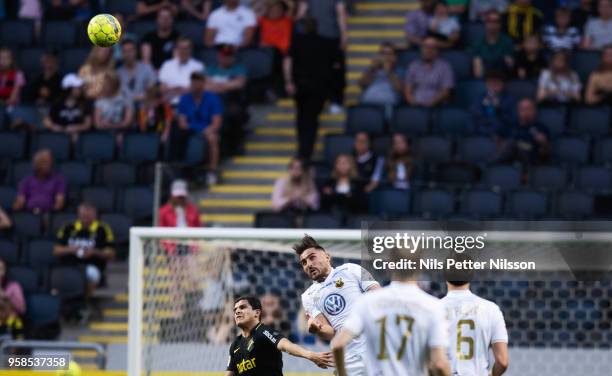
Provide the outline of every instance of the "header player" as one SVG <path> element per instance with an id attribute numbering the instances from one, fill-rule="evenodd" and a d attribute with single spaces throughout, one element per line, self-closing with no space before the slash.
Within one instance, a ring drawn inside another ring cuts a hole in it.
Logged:
<path id="1" fill-rule="evenodd" d="M 332 341 L 332 348 L 339 376 L 347 375 L 343 362 L 343 352 L 346 345 L 356 336 L 363 334 L 367 344 L 368 376 L 427 376 L 450 376 L 448 356 L 448 329 L 443 306 L 439 299 L 428 294 L 419 288 L 416 281 L 418 270 L 397 270 L 392 275 L 393 281 L 389 286 L 365 295 L 359 300 L 344 323 L 343 328 Z M 398 260 L 418 257 L 418 253 L 412 254 L 395 249 L 390 252 L 390 257 Z"/>
<path id="2" fill-rule="evenodd" d="M 236 299 L 234 307 L 234 316 L 236 324 L 242 332 L 230 346 L 228 363 L 226 376 L 282 376 L 282 368 L 283 364 L 281 350 L 292 355 L 308 359 L 323 369 L 334 365 L 330 353 L 315 353 L 293 343 L 260 322 L 262 307 L 258 298 L 247 296 Z"/>
<path id="3" fill-rule="evenodd" d="M 445 271 L 447 281 L 448 293 L 442 300 L 445 308 L 450 327 L 451 338 L 453 342 L 450 347 L 451 368 L 454 376 L 489 376 L 489 350 L 491 347 L 495 360 L 491 372 L 491 376 L 500 376 L 505 372 L 508 366 L 508 336 L 503 315 L 499 307 L 494 303 L 479 297 L 470 291 L 470 282 L 473 272 L 469 270 Z M 460 258 L 469 256 L 454 256 Z"/>
<path id="4" fill-rule="evenodd" d="M 327 341 L 331 340 L 336 332 L 342 328 L 347 317 L 353 309 L 357 299 L 365 292 L 380 288 L 378 282 L 374 281 L 367 271 L 357 264 L 349 263 L 333 268 L 331 264 L 331 256 L 312 237 L 305 235 L 299 244 L 294 245 L 294 249 L 298 256 L 303 269 L 313 283 L 302 295 L 302 303 L 308 318 L 309 331 L 316 334 L 321 338 Z M 346 365 L 348 376 L 367 376 L 363 359 L 366 351 L 365 343 L 362 338 L 355 338 L 348 344 L 346 354 Z"/>

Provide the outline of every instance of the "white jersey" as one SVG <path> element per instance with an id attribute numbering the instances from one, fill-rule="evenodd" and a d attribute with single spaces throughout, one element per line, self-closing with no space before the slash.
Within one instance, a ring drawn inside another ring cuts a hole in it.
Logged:
<path id="1" fill-rule="evenodd" d="M 302 302 L 305 312 L 312 318 L 316 318 L 320 313 L 324 315 L 336 332 L 342 328 L 347 317 L 353 309 L 356 302 L 367 289 L 378 283 L 372 279 L 367 271 L 357 264 L 347 263 L 335 268 L 333 268 L 327 277 L 323 282 L 314 282 L 302 295 Z M 346 357 L 347 361 L 357 358 L 363 357 L 365 352 L 365 344 L 362 338 L 356 338 L 347 346 L 346 353 Z M 362 278 L 362 273 L 368 273 L 363 275 L 368 278 Z"/>
<path id="2" fill-rule="evenodd" d="M 496 304 L 492 302 L 479 297 L 468 290 L 449 291 L 442 301 L 445 305 L 447 318 L 449 322 L 451 338 L 456 340 L 451 345 L 449 355 L 451 362 L 452 374 L 460 376 L 486 376 L 489 372 L 489 349 L 492 344 L 498 342 L 508 342 L 508 336 L 502 312 Z"/>
<path id="3" fill-rule="evenodd" d="M 345 323 L 344 328 L 354 334 L 358 335 L 363 333 L 367 344 L 366 361 L 369 376 L 424 376 L 429 375 L 427 365 L 430 349 L 436 347 L 447 348 L 449 343 L 447 322 L 445 318 L 443 306 L 439 299 L 428 294 L 415 285 L 392 282 L 388 287 L 366 294 L 360 300 Z"/>

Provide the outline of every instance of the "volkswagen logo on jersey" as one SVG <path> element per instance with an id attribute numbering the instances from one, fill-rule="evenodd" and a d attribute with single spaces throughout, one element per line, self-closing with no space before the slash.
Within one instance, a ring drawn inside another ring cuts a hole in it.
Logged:
<path id="1" fill-rule="evenodd" d="M 327 313 L 333 316 L 337 315 L 343 311 L 346 305 L 344 298 L 338 294 L 330 294 L 325 298 L 324 303 L 324 308 Z"/>

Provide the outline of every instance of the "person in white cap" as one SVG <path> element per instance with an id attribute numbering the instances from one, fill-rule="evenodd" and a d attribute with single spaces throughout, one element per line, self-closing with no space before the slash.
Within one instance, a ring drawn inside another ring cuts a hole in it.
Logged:
<path id="1" fill-rule="evenodd" d="M 85 98 L 83 87 L 84 83 L 82 79 L 74 73 L 68 73 L 62 80 L 61 84 L 63 92 L 59 100 L 52 105 L 47 116 L 45 116 L 43 124 L 45 128 L 52 132 L 60 133 L 64 133 L 70 136 L 73 142 L 76 143 L 79 134 L 90 129 L 92 122 L 92 114 L 93 110 L 91 102 Z"/>
<path id="2" fill-rule="evenodd" d="M 172 182 L 169 201 L 159 209 L 159 226 L 166 227 L 202 227 L 197 207 L 188 200 L 188 192 L 187 183 L 183 180 L 176 180 Z"/>

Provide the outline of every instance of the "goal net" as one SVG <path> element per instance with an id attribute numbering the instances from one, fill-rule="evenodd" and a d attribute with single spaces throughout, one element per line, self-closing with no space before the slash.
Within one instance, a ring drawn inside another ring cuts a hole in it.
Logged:
<path id="1" fill-rule="evenodd" d="M 367 231 L 343 230 L 226 229 L 220 228 L 192 229 L 132 228 L 130 234 L 128 376 L 157 375 L 173 372 L 188 375 L 223 375 L 227 364 L 229 344 L 237 334 L 232 311 L 234 298 L 241 295 L 256 295 L 263 301 L 262 320 L 293 341 L 314 349 L 326 349 L 327 345 L 306 332 L 300 296 L 310 283 L 291 248 L 306 232 L 318 240 L 331 255 L 334 265 L 365 260 L 363 252 L 367 247 Z M 473 284 L 474 292 L 497 303 L 504 313 L 510 336 L 512 375 L 598 374 L 612 357 L 612 330 L 610 326 L 612 319 L 612 285 L 609 278 L 587 281 L 567 277 L 565 270 L 552 264 L 537 271 L 537 276 L 524 272 L 498 279 L 490 278 Z M 488 233 L 488 247 L 503 252 L 532 252 L 536 250 L 559 250 L 559 244 L 578 242 L 580 250 L 610 245 L 612 238 L 607 232 L 597 231 L 577 234 L 572 232 L 493 231 Z M 284 355 L 285 375 L 329 375 L 306 361 Z M 443 296 L 445 292 L 444 282 L 433 275 L 424 286 L 432 295 Z M 554 367 L 566 367 L 560 373 Z"/>

